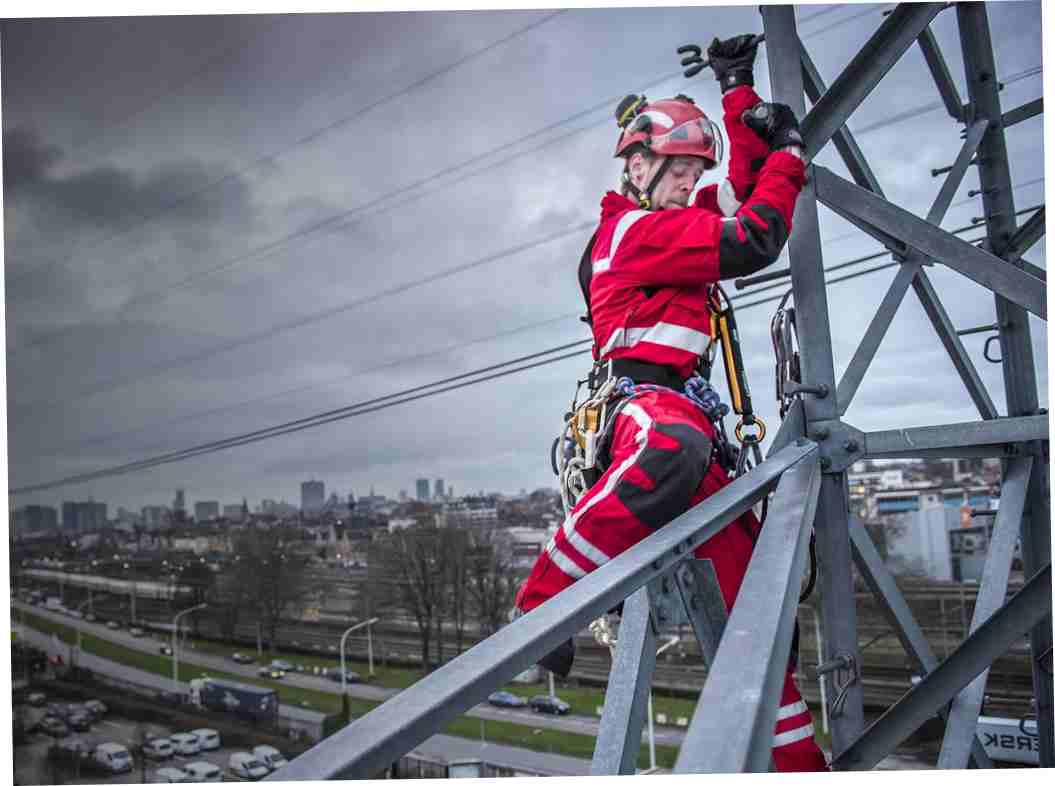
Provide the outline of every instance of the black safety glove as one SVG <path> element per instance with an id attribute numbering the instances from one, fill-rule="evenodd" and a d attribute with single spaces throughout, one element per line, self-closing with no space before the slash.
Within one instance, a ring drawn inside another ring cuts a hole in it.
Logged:
<path id="1" fill-rule="evenodd" d="M 805 154 L 805 145 L 800 130 L 798 121 L 790 107 L 785 104 L 761 102 L 743 113 L 742 118 L 743 123 L 765 141 L 769 146 L 771 151 L 790 146 L 797 147 Z"/>
<path id="2" fill-rule="evenodd" d="M 754 85 L 753 66 L 757 50 L 757 36 L 750 34 L 743 34 L 723 41 L 715 38 L 707 51 L 710 65 L 714 72 L 723 92 L 739 85 Z"/>

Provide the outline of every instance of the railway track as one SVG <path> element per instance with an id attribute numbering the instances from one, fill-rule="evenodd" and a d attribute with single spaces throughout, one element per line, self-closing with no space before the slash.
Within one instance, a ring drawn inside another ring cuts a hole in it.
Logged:
<path id="1" fill-rule="evenodd" d="M 862 679 L 866 709 L 883 711 L 909 690 L 915 669 L 894 634 L 879 618 L 865 609 L 859 626 L 862 655 Z M 986 711 L 1016 717 L 1029 715 L 1032 695 L 1032 675 L 1025 642 L 994 662 L 988 679 Z M 690 633 L 684 644 L 669 651 L 656 667 L 654 682 L 656 689 L 674 695 L 693 696 L 703 684 L 707 673 Z M 337 659 L 338 641 L 348 622 L 287 620 L 281 627 L 275 642 L 281 650 Z M 388 619 L 375 625 L 372 638 L 375 660 L 400 665 L 421 665 L 420 641 L 415 624 L 408 620 Z M 609 651 L 586 636 L 579 636 L 576 663 L 571 677 L 585 684 L 606 685 L 610 666 Z M 223 637 L 218 617 L 201 612 L 195 619 L 198 636 L 256 650 L 257 637 L 255 620 L 248 618 L 237 624 L 233 638 Z M 802 625 L 799 685 L 806 699 L 812 703 L 820 701 L 819 687 L 810 667 L 817 663 L 817 648 L 808 614 L 800 617 Z M 953 610 L 953 619 L 943 619 L 922 628 L 939 660 L 960 644 L 953 621 L 962 618 L 970 619 L 972 599 Z M 162 628 L 171 622 L 171 609 L 165 602 L 142 599 L 137 604 L 137 620 L 142 626 Z M 95 614 L 101 619 L 128 621 L 129 605 L 127 599 L 111 596 L 95 601 Z M 365 635 L 354 635 L 348 638 L 346 653 L 351 660 L 365 661 L 368 653 Z M 947 590 L 925 600 L 942 606 L 941 595 L 960 601 L 965 593 Z M 448 659 L 456 655 L 451 631 L 446 632 L 443 658 Z M 479 641 L 479 634 L 467 630 L 463 647 L 467 649 Z"/>

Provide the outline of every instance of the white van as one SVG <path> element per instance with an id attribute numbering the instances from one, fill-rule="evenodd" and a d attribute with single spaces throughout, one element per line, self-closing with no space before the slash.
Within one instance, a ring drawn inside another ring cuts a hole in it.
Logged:
<path id="1" fill-rule="evenodd" d="M 218 750 L 221 746 L 221 739 L 219 733 L 215 730 L 207 728 L 203 728 L 193 730 L 189 733 L 197 736 L 201 751 Z"/>
<path id="2" fill-rule="evenodd" d="M 222 773 L 219 767 L 208 762 L 202 761 L 197 761 L 186 764 L 182 769 L 188 777 L 188 782 L 222 782 Z"/>
<path id="3" fill-rule="evenodd" d="M 133 766 L 133 760 L 127 748 L 117 743 L 110 742 L 97 745 L 92 755 L 95 762 L 112 773 L 118 773 L 131 771 Z"/>
<path id="4" fill-rule="evenodd" d="M 152 782 L 157 783 L 185 783 L 190 780 L 189 776 L 183 770 L 172 767 L 164 767 L 156 770 L 154 774 L 155 776 Z"/>
<path id="5" fill-rule="evenodd" d="M 253 748 L 252 752 L 255 758 L 264 764 L 272 772 L 285 765 L 287 761 L 281 753 L 276 748 L 266 745 L 260 745 Z"/>
<path id="6" fill-rule="evenodd" d="M 171 735 L 169 738 L 177 754 L 184 755 L 195 755 L 199 753 L 201 749 L 200 743 L 198 738 L 195 734 L 183 732 Z"/>
<path id="7" fill-rule="evenodd" d="M 240 778 L 252 780 L 257 780 L 268 775 L 270 771 L 265 765 L 252 754 L 247 752 L 238 752 L 231 755 L 229 761 L 229 769 L 231 773 Z"/>

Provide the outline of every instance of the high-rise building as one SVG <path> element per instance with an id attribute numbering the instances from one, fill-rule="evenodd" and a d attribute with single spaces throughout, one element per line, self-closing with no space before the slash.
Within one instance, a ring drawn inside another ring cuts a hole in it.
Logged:
<path id="1" fill-rule="evenodd" d="M 321 481 L 310 480 L 301 483 L 301 511 L 306 514 L 317 513 L 323 509 L 325 502 L 325 484 Z"/>
<path id="2" fill-rule="evenodd" d="M 219 501 L 200 501 L 195 503 L 194 510 L 194 515 L 195 521 L 199 523 L 215 519 L 219 517 L 220 509 Z"/>
<path id="3" fill-rule="evenodd" d="M 107 504 L 92 501 L 82 502 L 67 502 L 62 503 L 62 531 L 73 534 L 102 529 L 107 526 Z"/>
<path id="4" fill-rule="evenodd" d="M 20 535 L 56 530 L 58 526 L 58 511 L 53 507 L 34 505 L 28 505 L 23 508 L 13 511 L 13 519 L 15 532 Z"/>
<path id="5" fill-rule="evenodd" d="M 168 510 L 163 506 L 144 506 L 141 511 L 144 526 L 148 529 L 158 529 L 164 526 L 168 523 Z"/>
<path id="6" fill-rule="evenodd" d="M 430 498 L 429 489 L 429 482 L 427 478 L 416 479 L 416 497 L 418 501 L 428 502 Z"/>
<path id="7" fill-rule="evenodd" d="M 444 487 L 444 481 L 442 478 L 438 478 L 435 480 L 434 493 L 434 499 L 438 500 L 442 500 L 445 496 Z"/>

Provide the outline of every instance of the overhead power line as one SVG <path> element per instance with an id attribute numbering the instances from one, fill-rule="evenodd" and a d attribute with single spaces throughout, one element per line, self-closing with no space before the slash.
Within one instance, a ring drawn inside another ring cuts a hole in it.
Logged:
<path id="1" fill-rule="evenodd" d="M 585 231 L 594 227 L 596 221 L 590 220 L 542 237 L 507 248 L 499 252 L 394 286 L 373 294 L 358 298 L 320 312 L 315 312 L 240 338 L 154 366 L 145 374 L 139 372 L 82 389 L 72 397 L 39 401 L 26 405 L 13 404 L 16 412 L 23 413 L 46 407 L 72 403 L 83 398 L 114 390 L 123 386 L 148 380 L 172 370 L 225 353 L 346 312 L 358 307 L 379 301 L 472 269 L 497 262 L 509 257 Z"/>
<path id="2" fill-rule="evenodd" d="M 142 470 L 268 439 L 397 406 L 586 354 L 589 348 L 550 357 L 545 356 L 592 344 L 593 339 L 589 338 L 565 344 L 401 391 L 270 427 L 133 462 L 40 484 L 15 488 L 10 491 L 11 495 L 34 492 Z M 859 271 L 824 281 L 827 287 L 896 266 L 899 262 L 891 262 L 863 271 Z M 783 298 L 783 294 L 749 301 L 737 307 L 740 312 Z M 738 300 L 756 294 L 752 292 L 732 296 L 730 300 Z M 828 268 L 825 272 L 843 268 L 852 261 Z"/>
<path id="3" fill-rule="evenodd" d="M 196 271 L 179 282 L 136 296 L 122 306 L 125 311 L 141 303 L 153 302 L 170 292 L 183 288 L 212 275 L 227 271 L 241 263 L 274 251 L 284 245 L 313 235 L 318 232 L 364 213 L 371 218 L 395 208 L 420 199 L 435 191 L 423 192 L 423 187 L 488 158 L 602 109 L 608 109 L 622 98 L 620 94 L 560 120 L 462 162 L 450 166 L 419 180 L 300 228 L 278 239 L 267 242 L 202 271 Z M 551 139 L 462 176 L 456 180 L 442 183 L 439 188 L 447 189 L 465 180 L 476 177 L 514 160 L 592 129 L 611 122 L 610 116 L 598 121 Z M 10 350 L 10 355 L 56 340 L 77 330 L 76 325 L 47 333 Z M 876 11 L 871 9 L 802 36 L 804 40 L 823 33 L 838 25 Z M 682 75 L 680 71 L 672 71 L 654 80 L 642 89 L 647 90 Z M 275 160 L 285 154 L 284 150 L 256 161 L 249 168 L 265 161 Z M 293 144 L 298 145 L 310 138 L 331 131 L 332 124 Z M 377 208 L 377 204 L 408 193 L 411 197 Z M 810 15 L 807 19 L 822 15 L 825 11 Z M 211 190 L 211 185 L 205 187 L 204 191 Z M 514 35 L 525 32 L 526 27 Z M 536 24 L 548 21 L 548 17 Z"/>
<path id="4" fill-rule="evenodd" d="M 335 130 L 349 125 L 378 107 L 402 97 L 426 84 L 536 28 L 567 11 L 559 10 L 550 13 L 481 48 L 475 50 L 397 91 L 356 109 L 354 113 L 342 117 L 303 136 L 273 153 L 263 155 L 193 191 L 183 194 L 162 206 L 161 210 L 150 215 L 145 222 L 136 222 L 128 227 L 115 230 L 97 241 L 103 242 L 120 236 L 157 218 L 194 197 L 212 190 L 251 170 L 267 164 L 272 164 L 292 150 L 314 142 Z M 53 259 L 44 263 L 44 267 L 67 262 L 82 254 L 83 248 L 63 259 Z M 12 277 L 9 287 L 36 273 L 40 270 L 30 270 Z"/>

